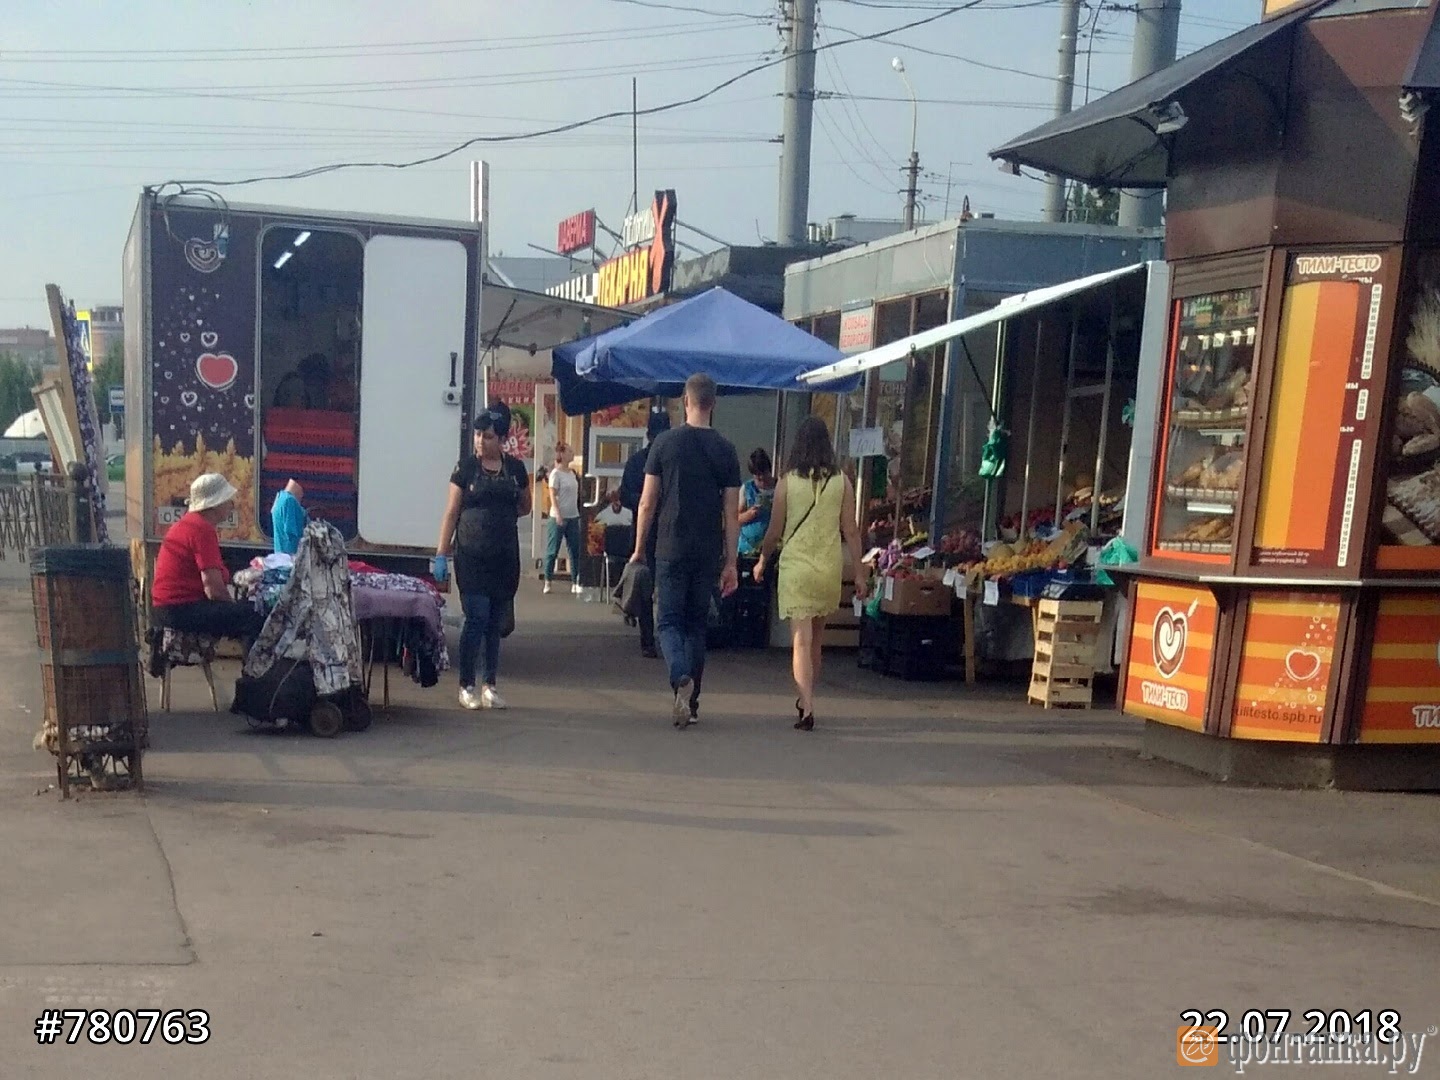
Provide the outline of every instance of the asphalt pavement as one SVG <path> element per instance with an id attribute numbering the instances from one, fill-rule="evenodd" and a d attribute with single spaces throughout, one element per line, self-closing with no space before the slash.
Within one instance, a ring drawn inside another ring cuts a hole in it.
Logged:
<path id="1" fill-rule="evenodd" d="M 702 724 L 682 733 L 671 728 L 661 664 L 640 658 L 636 637 L 600 606 L 526 585 L 501 668 L 509 712 L 460 711 L 452 674 L 431 690 L 397 679 L 393 707 L 369 731 L 332 740 L 252 733 L 240 717 L 212 712 L 198 671 L 177 672 L 173 713 L 153 712 L 146 793 L 56 798 L 50 755 L 30 749 L 41 707 L 29 593 L 0 584 L 0 1068 L 0 1078 L 304 1077 L 752 1078 L 1155 1077 L 1176 1068 L 1176 1037 L 1185 1010 L 1225 1010 L 1237 1030 L 1247 1010 L 1290 1010 L 1295 1033 L 1306 1010 L 1398 1011 L 1403 1031 L 1422 1034 L 1440 1021 L 1440 800 L 1432 796 L 1280 791 L 1221 786 L 1138 756 L 1139 725 L 1110 711 L 1047 712 L 1027 707 L 1017 686 L 900 683 L 861 672 L 841 653 L 827 672 L 814 734 L 795 733 L 786 655 L 730 652 L 712 658 Z M 209 1034 L 203 1045 L 144 1045 L 36 1044 L 36 1017 L 60 1009 L 205 1009 Z M 1425 1046 L 1417 1072 L 1401 1063 L 1396 1075 L 1440 1075 L 1440 1045 Z M 1330 1067 L 1324 1076 L 1387 1075 L 1385 1068 Z M 221 670 L 223 705 L 234 666 Z"/>

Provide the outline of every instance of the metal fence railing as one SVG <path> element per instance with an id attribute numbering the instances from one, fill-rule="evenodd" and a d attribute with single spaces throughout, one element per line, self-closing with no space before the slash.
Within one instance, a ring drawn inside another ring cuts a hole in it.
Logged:
<path id="1" fill-rule="evenodd" d="M 27 559 L 33 550 L 47 546 L 87 541 L 91 539 L 88 516 L 83 509 L 83 488 L 64 474 L 0 472 L 0 559 L 10 558 Z"/>

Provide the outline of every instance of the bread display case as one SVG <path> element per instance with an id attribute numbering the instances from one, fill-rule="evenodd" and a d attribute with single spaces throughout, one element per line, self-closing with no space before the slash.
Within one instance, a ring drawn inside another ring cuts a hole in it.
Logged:
<path id="1" fill-rule="evenodd" d="M 1382 457 L 1385 488 L 1376 565 L 1380 570 L 1440 571 L 1440 251 L 1429 249 L 1417 254 L 1409 286 L 1408 319 L 1399 327 L 1396 357 L 1399 369 L 1391 385 L 1389 438 Z"/>
<path id="2" fill-rule="evenodd" d="M 1153 554 L 1164 556 L 1200 556 L 1216 562 L 1228 558 L 1234 549 L 1236 508 L 1243 481 L 1247 432 L 1254 390 L 1254 375 L 1261 291 L 1257 286 L 1177 299 L 1169 376 L 1167 413 L 1162 434 L 1161 498 L 1157 499 Z"/>

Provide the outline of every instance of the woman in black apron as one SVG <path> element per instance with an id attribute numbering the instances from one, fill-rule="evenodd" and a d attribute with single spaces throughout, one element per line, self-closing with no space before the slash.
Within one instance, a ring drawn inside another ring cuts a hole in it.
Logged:
<path id="1" fill-rule="evenodd" d="M 452 550 L 456 582 L 465 618 L 459 645 L 460 704 L 467 709 L 503 709 L 508 707 L 496 690 L 500 644 L 520 581 L 518 519 L 531 513 L 532 493 L 526 467 L 517 459 L 503 453 L 501 443 L 508 417 L 494 406 L 477 417 L 474 426 L 474 454 L 460 461 L 450 479 L 450 494 L 437 549 L 436 574 L 443 579 Z M 480 689 L 475 684 L 479 664 Z"/>

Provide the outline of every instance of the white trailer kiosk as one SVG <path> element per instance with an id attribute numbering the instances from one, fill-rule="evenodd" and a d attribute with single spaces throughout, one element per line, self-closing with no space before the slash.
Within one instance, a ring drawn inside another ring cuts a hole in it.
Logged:
<path id="1" fill-rule="evenodd" d="M 130 535 L 154 547 L 184 511 L 190 483 L 200 472 L 223 472 L 240 491 L 233 514 L 220 531 L 228 556 L 240 562 L 271 546 L 269 509 L 276 492 L 293 476 L 305 486 L 310 511 L 340 528 L 351 550 L 380 565 L 409 564 L 432 553 L 452 467 L 467 447 L 485 368 L 514 348 L 533 354 L 614 324 L 624 316 L 565 300 L 491 285 L 482 286 L 480 226 L 465 223 L 229 204 L 209 195 L 164 196 L 149 188 L 141 196 L 124 253 L 126 440 L 126 508 Z"/>

